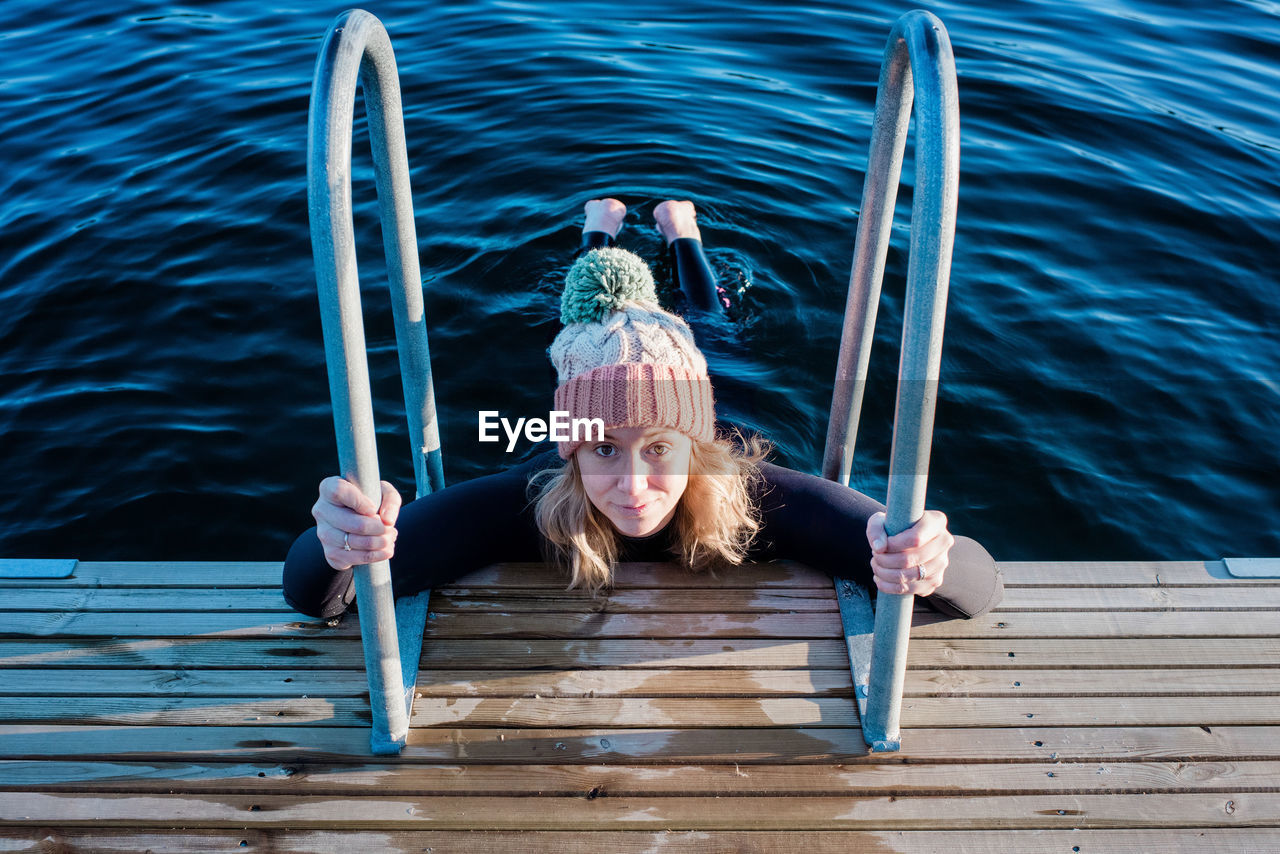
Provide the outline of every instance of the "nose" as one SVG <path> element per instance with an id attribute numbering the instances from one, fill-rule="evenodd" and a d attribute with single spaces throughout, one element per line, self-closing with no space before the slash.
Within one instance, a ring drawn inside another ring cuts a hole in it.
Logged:
<path id="1" fill-rule="evenodd" d="M 634 496 L 642 494 L 647 487 L 648 468 L 643 462 L 632 457 L 626 463 L 618 474 L 617 489 L 625 495 Z"/>

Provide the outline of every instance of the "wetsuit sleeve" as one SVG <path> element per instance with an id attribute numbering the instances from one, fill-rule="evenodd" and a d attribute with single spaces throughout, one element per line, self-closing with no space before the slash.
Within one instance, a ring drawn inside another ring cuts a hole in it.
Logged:
<path id="1" fill-rule="evenodd" d="M 756 546 L 762 557 L 796 560 L 830 575 L 853 579 L 873 588 L 870 564 L 871 552 L 866 535 L 866 524 L 871 515 L 885 509 L 881 503 L 839 483 L 764 462 L 761 467 L 764 479 L 759 496 L 762 524 Z M 971 617 L 987 612 L 1001 602 L 1003 590 L 1001 575 L 991 555 L 977 542 L 957 535 L 941 587 L 922 600 L 935 609 L 950 616 Z"/>
<path id="2" fill-rule="evenodd" d="M 397 521 L 398 538 L 391 564 L 393 594 L 400 597 L 448 583 L 465 574 L 498 561 L 542 561 L 541 539 L 527 492 L 528 477 L 536 471 L 560 463 L 553 450 L 503 472 L 456 484 L 404 505 Z M 328 565 L 314 527 L 297 538 L 284 562 L 283 591 L 287 604 L 302 613 L 327 619 L 338 616 L 348 608 L 354 596 L 351 570 L 338 572 Z"/>
<path id="3" fill-rule="evenodd" d="M 715 276 L 706 257 L 701 239 L 684 237 L 675 239 L 670 243 L 668 251 L 674 286 L 683 294 L 689 308 L 695 311 L 721 313 L 724 309 Z"/>

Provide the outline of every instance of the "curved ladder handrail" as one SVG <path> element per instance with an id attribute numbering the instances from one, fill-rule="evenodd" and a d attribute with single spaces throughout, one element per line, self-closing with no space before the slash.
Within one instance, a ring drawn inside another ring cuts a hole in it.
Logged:
<path id="1" fill-rule="evenodd" d="M 946 29 L 935 15 L 918 9 L 900 16 L 890 32 L 879 79 L 872 140 L 864 186 L 823 466 L 823 477 L 848 483 L 909 121 L 914 97 L 916 120 L 915 174 L 903 333 L 885 525 L 890 535 L 907 529 L 923 515 L 955 223 L 959 170 L 959 118 L 954 56 Z M 900 746 L 899 717 L 914 596 L 878 594 L 866 710 L 862 723 L 864 739 L 875 750 L 896 750 Z"/>
<path id="2" fill-rule="evenodd" d="M 341 474 L 377 503 L 381 494 L 352 220 L 350 162 L 356 82 L 363 86 L 376 175 L 376 183 L 418 496 L 444 487 L 440 443 L 435 412 L 398 76 L 390 40 L 380 20 L 364 10 L 349 10 L 334 20 L 320 49 L 315 69 L 308 127 L 308 208 Z M 373 717 L 372 748 L 375 753 L 395 753 L 403 746 L 407 733 L 417 655 L 402 668 L 389 564 L 385 561 L 355 568 L 354 577 Z"/>

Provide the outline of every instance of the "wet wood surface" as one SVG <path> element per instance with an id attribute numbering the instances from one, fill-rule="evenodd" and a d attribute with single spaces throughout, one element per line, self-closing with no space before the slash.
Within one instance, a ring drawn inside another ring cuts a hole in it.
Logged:
<path id="1" fill-rule="evenodd" d="M 796 564 L 755 565 L 718 576 L 693 576 L 663 564 L 625 564 L 611 593 L 594 598 L 565 589 L 557 574 L 537 564 L 491 566 L 433 594 L 408 745 L 398 757 L 369 755 L 367 690 L 356 619 L 333 625 L 292 612 L 280 597 L 278 563 L 80 563 L 71 578 L 0 580 L 0 846 L 3 850 L 118 851 L 712 851 L 1258 851 L 1280 839 L 1280 580 L 1229 578 L 1217 562 L 1017 563 L 1003 565 L 1008 590 L 1000 610 L 971 621 L 946 620 L 920 605 L 913 628 L 903 706 L 903 750 L 871 755 L 863 743 L 830 579 Z"/>

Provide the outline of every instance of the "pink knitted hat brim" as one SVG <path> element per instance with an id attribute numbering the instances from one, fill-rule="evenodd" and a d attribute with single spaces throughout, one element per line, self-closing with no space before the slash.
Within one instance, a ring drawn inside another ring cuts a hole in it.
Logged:
<path id="1" fill-rule="evenodd" d="M 632 362 L 601 366 L 567 381 L 556 389 L 554 398 L 555 410 L 568 412 L 571 419 L 600 418 L 606 427 L 658 426 L 671 428 L 700 441 L 714 440 L 714 402 L 711 384 L 706 375 L 686 368 L 645 362 Z M 583 440 L 558 442 L 560 458 L 568 459 L 584 442 Z"/>

